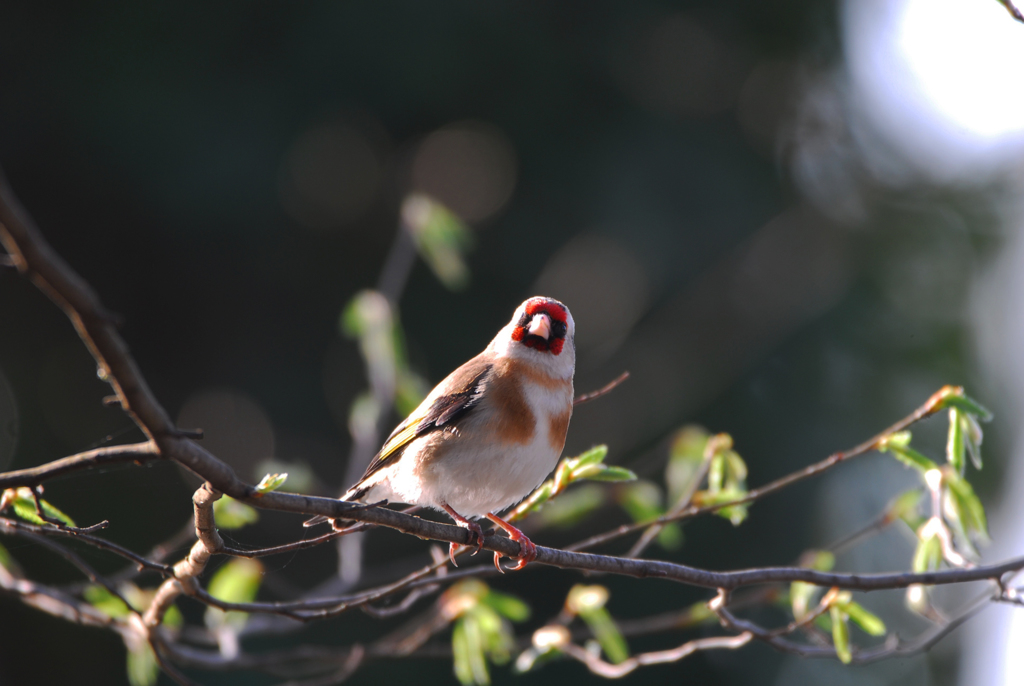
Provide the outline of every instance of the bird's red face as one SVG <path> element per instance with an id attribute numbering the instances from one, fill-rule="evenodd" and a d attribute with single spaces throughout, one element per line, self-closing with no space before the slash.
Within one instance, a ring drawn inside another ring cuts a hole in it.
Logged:
<path id="1" fill-rule="evenodd" d="M 539 352 L 547 352 L 558 356 L 562 351 L 567 333 L 567 309 L 561 304 L 554 300 L 542 298 L 535 298 L 527 301 L 524 313 L 517 323 L 512 334 L 512 339 Z"/>

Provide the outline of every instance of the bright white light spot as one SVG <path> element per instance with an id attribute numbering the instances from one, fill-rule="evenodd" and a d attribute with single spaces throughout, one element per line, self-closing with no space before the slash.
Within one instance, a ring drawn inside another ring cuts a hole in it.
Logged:
<path id="1" fill-rule="evenodd" d="M 1002 6 L 993 0 L 854 0 L 845 4 L 844 24 L 849 69 L 858 103 L 891 145 L 916 163 L 919 168 L 937 178 L 963 177 L 982 170 L 990 170 L 1020 156 L 1024 143 L 1024 25 L 1013 20 Z"/>
<path id="2" fill-rule="evenodd" d="M 899 23 L 899 47 L 922 92 L 939 112 L 952 123 L 982 137 L 996 137 L 1024 130 L 1024 25 L 1012 20 L 1008 12 L 992 0 L 908 0 Z"/>

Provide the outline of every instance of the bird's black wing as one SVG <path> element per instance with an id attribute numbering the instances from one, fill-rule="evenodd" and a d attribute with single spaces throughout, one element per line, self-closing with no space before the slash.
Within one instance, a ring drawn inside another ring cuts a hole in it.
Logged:
<path id="1" fill-rule="evenodd" d="M 406 446 L 414 439 L 431 432 L 455 427 L 479 402 L 483 395 L 487 380 L 494 365 L 481 356 L 477 356 L 458 368 L 442 382 L 453 391 L 435 399 L 429 406 L 419 408 L 395 428 L 380 451 L 372 460 L 363 476 L 361 482 L 387 464 L 391 459 L 400 456 Z"/>

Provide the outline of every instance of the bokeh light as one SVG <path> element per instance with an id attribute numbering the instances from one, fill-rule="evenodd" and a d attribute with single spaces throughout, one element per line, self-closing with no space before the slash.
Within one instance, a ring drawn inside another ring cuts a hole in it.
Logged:
<path id="1" fill-rule="evenodd" d="M 210 389 L 197 392 L 188 397 L 182 406 L 177 418 L 178 426 L 189 429 L 203 429 L 203 446 L 220 457 L 245 478 L 254 479 L 259 467 L 275 455 L 275 443 L 273 427 L 267 413 L 254 399 L 242 392 L 231 389 Z"/>
<path id="2" fill-rule="evenodd" d="M 321 231 L 336 230 L 361 217 L 372 205 L 382 188 L 385 161 L 380 146 L 353 126 L 345 123 L 317 125 L 302 133 L 292 144 L 286 154 L 280 174 L 279 189 L 283 206 L 294 219 L 308 228 Z"/>
<path id="3" fill-rule="evenodd" d="M 1024 88 L 1020 88 L 1020 74 L 1024 61 L 1024 45 L 1020 27 L 997 2 L 964 2 L 960 0 L 856 0 L 844 4 L 844 24 L 849 68 L 859 107 L 884 137 L 885 143 L 906 157 L 916 171 L 936 180 L 979 181 L 978 174 L 988 175 L 1000 166 L 1018 159 L 1024 149 Z"/>
<path id="4" fill-rule="evenodd" d="M 479 222 L 492 216 L 502 208 L 511 196 L 516 183 L 517 163 L 515 151 L 507 137 L 496 126 L 474 121 L 466 121 L 452 124 L 430 134 L 417 148 L 412 162 L 411 183 L 413 189 L 434 197 L 452 210 L 466 222 Z"/>
<path id="5" fill-rule="evenodd" d="M 552 256 L 533 287 L 535 293 L 547 295 L 571 304 L 574 319 L 584 323 L 577 326 L 576 340 L 580 364 L 593 364 L 596 360 L 602 360 L 615 351 L 623 342 L 636 322 L 646 313 L 650 292 L 649 279 L 641 262 L 628 249 L 609 238 L 594 234 L 583 234 L 570 241 Z"/>

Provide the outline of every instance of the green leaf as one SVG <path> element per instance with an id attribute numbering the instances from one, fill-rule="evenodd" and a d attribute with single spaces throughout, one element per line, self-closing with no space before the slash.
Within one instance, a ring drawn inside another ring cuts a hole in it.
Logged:
<path id="1" fill-rule="evenodd" d="M 674 435 L 670 448 L 670 460 L 681 460 L 702 463 L 705 448 L 710 435 L 706 429 L 698 425 L 686 425 Z"/>
<path id="2" fill-rule="evenodd" d="M 614 482 L 635 481 L 637 478 L 636 474 L 630 470 L 623 467 L 615 466 L 593 465 L 573 473 L 573 476 L 578 479 L 585 479 L 595 481 Z"/>
<path id="3" fill-rule="evenodd" d="M 889 448 L 897 448 L 908 447 L 912 439 L 912 433 L 909 431 L 900 431 L 892 434 L 885 439 L 881 444 L 880 450 L 884 451 Z"/>
<path id="4" fill-rule="evenodd" d="M 608 658 L 611 662 L 618 663 L 628 659 L 629 653 L 628 647 L 617 626 L 605 608 L 609 595 L 605 587 L 598 585 L 587 585 L 577 584 L 571 588 L 566 600 L 565 606 L 568 611 L 581 617 L 588 626 Z"/>
<path id="5" fill-rule="evenodd" d="M 266 474 L 256 486 L 255 489 L 258 493 L 263 494 L 276 490 L 284 484 L 288 478 L 288 473 L 276 473 L 272 474 Z"/>
<path id="6" fill-rule="evenodd" d="M 502 616 L 507 618 L 512 621 L 517 622 L 524 621 L 529 618 L 531 611 L 528 605 L 514 596 L 492 590 L 483 598 L 483 602 Z"/>
<path id="7" fill-rule="evenodd" d="M 581 613 L 581 617 L 588 626 L 610 662 L 617 664 L 629 659 L 629 649 L 625 639 L 622 635 L 608 611 L 604 607 Z"/>
<path id="8" fill-rule="evenodd" d="M 820 588 L 814 585 L 803 582 L 792 582 L 790 588 L 790 602 L 794 619 L 799 620 L 807 614 L 813 598 Z M 814 569 L 820 571 L 830 571 L 834 567 L 835 557 L 832 552 L 824 550 L 810 550 L 801 555 L 798 565 L 804 568 Z"/>
<path id="9" fill-rule="evenodd" d="M 258 521 L 259 517 L 257 510 L 228 496 L 224 495 L 214 503 L 214 513 L 216 525 L 220 528 L 231 530 L 240 528 Z"/>
<path id="10" fill-rule="evenodd" d="M 886 634 L 886 628 L 884 622 L 878 617 L 859 604 L 851 601 L 842 605 L 841 609 L 849 618 L 853 622 L 858 626 L 866 633 L 872 636 L 881 636 Z"/>
<path id="11" fill-rule="evenodd" d="M 162 624 L 172 629 L 179 629 L 184 623 L 184 619 L 182 614 L 176 605 L 171 605 L 165 613 L 162 622 Z"/>
<path id="12" fill-rule="evenodd" d="M 130 610 L 121 599 L 109 592 L 105 587 L 97 585 L 92 585 L 85 588 L 83 592 L 83 596 L 88 603 L 101 612 L 111 618 L 117 618 L 125 616 L 129 614 Z"/>
<path id="13" fill-rule="evenodd" d="M 364 290 L 357 293 L 346 305 L 342 312 L 339 324 L 343 334 L 351 338 L 360 338 L 370 335 L 384 335 L 388 337 L 388 349 L 389 357 L 394 357 L 393 333 L 393 318 L 390 306 L 385 297 L 379 292 L 372 290 Z"/>
<path id="14" fill-rule="evenodd" d="M 51 519 L 55 519 L 61 522 L 66 526 L 71 527 L 76 527 L 75 522 L 68 516 L 45 500 L 40 500 L 41 507 L 45 515 Z"/>
<path id="15" fill-rule="evenodd" d="M 670 551 L 678 550 L 682 547 L 684 540 L 684 536 L 681 527 L 675 523 L 670 523 L 663 526 L 656 539 L 659 545 L 664 549 Z"/>
<path id="16" fill-rule="evenodd" d="M 744 460 L 734 450 L 728 450 L 723 452 L 726 462 L 727 469 L 726 486 L 738 489 L 745 489 L 745 483 L 748 473 L 747 467 Z"/>
<path id="17" fill-rule="evenodd" d="M 905 522 L 913 531 L 917 531 L 920 526 L 924 523 L 925 519 L 920 513 L 919 506 L 924 493 L 919 489 L 911 489 L 899 495 L 890 502 L 885 514 L 886 519 L 891 522 L 899 519 Z"/>
<path id="18" fill-rule="evenodd" d="M 647 523 L 664 514 L 665 510 L 662 503 L 661 489 L 654 483 L 643 480 L 629 485 L 618 492 L 619 498 L 619 503 L 635 523 Z M 673 522 L 662 526 L 656 540 L 665 550 L 677 550 L 682 546 L 684 537 L 681 527 Z"/>
<path id="19" fill-rule="evenodd" d="M 692 483 L 700 473 L 700 468 L 703 461 L 703 455 L 709 436 L 708 432 L 700 426 L 690 425 L 682 428 L 675 434 L 670 449 L 670 453 L 665 474 L 666 482 L 671 501 L 676 501 L 685 493 L 696 489 L 696 485 Z"/>
<path id="20" fill-rule="evenodd" d="M 259 560 L 243 558 L 234 558 L 217 570 L 210 582 L 208 591 L 214 598 L 231 603 L 249 603 L 255 599 L 262 579 L 263 567 Z M 240 611 L 225 611 L 209 606 L 205 616 L 207 627 L 214 628 L 226 623 L 240 629 L 246 623 L 247 613 Z"/>
<path id="21" fill-rule="evenodd" d="M 7 549 L 2 545 L 0 545 L 0 566 L 5 568 L 10 569 L 15 566 L 14 560 Z"/>
<path id="22" fill-rule="evenodd" d="M 133 686 L 152 686 L 156 684 L 159 671 L 159 664 L 151 647 L 147 642 L 139 641 L 138 645 L 133 647 L 127 654 L 126 666 L 129 683 Z"/>
<path id="23" fill-rule="evenodd" d="M 708 475 L 708 492 L 715 494 L 721 491 L 723 487 L 725 479 L 726 460 L 723 454 L 719 453 L 713 457 L 709 466 Z"/>
<path id="24" fill-rule="evenodd" d="M 919 540 L 912 562 L 912 572 L 919 573 L 933 570 L 938 568 L 942 559 L 942 553 L 941 542 L 937 536 L 930 536 L 926 538 Z"/>
<path id="25" fill-rule="evenodd" d="M 708 491 L 703 491 L 696 493 L 693 500 L 696 505 L 707 507 L 735 501 L 742 498 L 747 494 L 745 490 L 739 491 L 730 489 L 716 492 Z M 748 506 L 744 504 L 734 505 L 716 510 L 715 514 L 731 521 L 734 526 L 741 524 L 748 515 Z"/>
<path id="26" fill-rule="evenodd" d="M 217 570 L 210 582 L 208 592 L 217 599 L 233 603 L 245 603 L 252 602 L 256 596 L 262 578 L 263 570 L 262 564 L 255 559 L 241 558 L 234 558 Z"/>
<path id="27" fill-rule="evenodd" d="M 464 261 L 463 254 L 472 245 L 472 235 L 467 225 L 457 216 L 438 201 L 424 194 L 419 193 L 408 196 L 402 204 L 401 215 L 404 223 L 413 237 L 421 256 L 441 282 L 451 290 L 460 290 L 466 287 L 469 281 L 469 270 Z"/>
<path id="28" fill-rule="evenodd" d="M 256 465 L 252 473 L 254 476 L 280 474 L 287 479 L 286 483 L 277 485 L 274 490 L 285 491 L 293 493 L 306 493 L 316 489 L 316 476 L 309 464 L 300 460 L 288 462 L 272 458 L 261 461 Z"/>
<path id="29" fill-rule="evenodd" d="M 505 664 L 511 659 L 511 648 L 515 646 L 508 623 L 502 619 L 500 615 L 490 607 L 482 603 L 471 610 L 471 614 L 475 617 L 484 647 L 485 654 L 494 664 Z"/>
<path id="30" fill-rule="evenodd" d="M 573 459 L 574 463 L 574 467 L 580 467 L 602 463 L 608 454 L 608 446 L 601 444 L 593 447 Z"/>
<path id="31" fill-rule="evenodd" d="M 976 416 L 980 421 L 987 422 L 992 420 L 993 414 L 986 408 L 976 401 L 964 395 L 950 395 L 944 401 L 944 406 L 949 407 L 953 407 L 966 414 Z"/>
<path id="32" fill-rule="evenodd" d="M 833 605 L 830 609 L 830 617 L 832 625 L 832 635 L 837 657 L 845 664 L 849 664 L 852 660 L 852 656 L 849 635 L 849 630 L 847 622 L 847 617 L 840 607 Z"/>
<path id="33" fill-rule="evenodd" d="M 948 412 L 949 416 L 949 426 L 947 442 L 947 460 L 952 467 L 960 474 L 964 473 L 965 459 L 965 444 L 963 426 L 961 414 L 957 408 L 951 407 Z"/>
<path id="34" fill-rule="evenodd" d="M 806 616 L 810 608 L 815 593 L 819 590 L 818 587 L 812 584 L 800 581 L 791 583 L 789 592 L 791 609 L 795 620 L 799 621 Z"/>
<path id="35" fill-rule="evenodd" d="M 656 518 L 664 513 L 661 492 L 658 486 L 648 481 L 638 481 L 621 490 L 620 503 L 632 519 L 638 523 L 647 522 Z"/>
<path id="36" fill-rule="evenodd" d="M 923 473 L 938 468 L 934 462 L 909 446 L 911 434 L 908 430 L 891 435 L 878 446 L 880 452 L 888 452 L 905 465 L 917 469 Z"/>
<path id="37" fill-rule="evenodd" d="M 834 568 L 835 562 L 835 556 L 831 551 L 823 550 L 814 550 L 806 552 L 802 555 L 799 563 L 801 567 L 812 569 L 825 572 L 830 571 Z"/>
<path id="38" fill-rule="evenodd" d="M 508 521 L 515 521 L 529 514 L 540 510 L 549 500 L 554 489 L 554 481 L 550 479 L 541 484 L 535 491 L 512 510 L 507 517 Z"/>
<path id="39" fill-rule="evenodd" d="M 486 643 L 485 638 L 481 630 L 478 613 L 469 613 L 460 620 L 464 624 L 469 652 L 469 663 L 474 682 L 480 686 L 485 686 L 490 683 L 490 679 L 485 654 Z"/>
<path id="40" fill-rule="evenodd" d="M 966 445 L 967 451 L 975 468 L 980 471 L 983 466 L 981 451 L 981 447 L 983 440 L 983 432 L 977 420 L 972 415 L 965 415 L 962 417 L 963 425 L 963 431 L 966 441 Z"/>
<path id="41" fill-rule="evenodd" d="M 46 522 L 37 514 L 34 502 L 19 497 L 12 502 L 12 504 L 15 514 L 22 519 L 31 523 L 38 525 L 45 525 Z"/>
<path id="42" fill-rule="evenodd" d="M 37 513 L 36 502 L 31 489 L 26 486 L 4 490 L 2 494 L 2 501 L 0 501 L 0 508 L 4 508 L 10 505 L 18 517 L 36 525 L 44 525 L 48 523 Z M 44 515 L 52 520 L 56 520 L 69 527 L 75 527 L 74 520 L 45 500 L 39 499 L 39 505 Z"/>
<path id="43" fill-rule="evenodd" d="M 578 487 L 574 487 L 546 504 L 539 514 L 541 526 L 551 526 L 563 528 L 569 527 L 582 521 L 591 513 L 605 502 L 606 494 L 606 489 L 596 484 L 588 484 Z"/>
<path id="44" fill-rule="evenodd" d="M 464 621 L 460 619 L 454 625 L 452 636 L 453 662 L 454 672 L 461 685 L 468 686 L 475 684 L 474 674 L 470 660 L 470 649 Z"/>
<path id="45" fill-rule="evenodd" d="M 958 474 L 947 474 L 945 480 L 950 494 L 954 501 L 965 529 L 968 533 L 975 532 L 984 538 L 988 538 L 987 525 L 987 519 L 984 508 L 980 500 L 975 494 L 971 485 L 967 480 Z"/>

